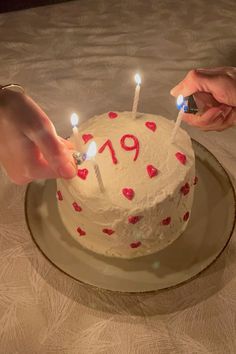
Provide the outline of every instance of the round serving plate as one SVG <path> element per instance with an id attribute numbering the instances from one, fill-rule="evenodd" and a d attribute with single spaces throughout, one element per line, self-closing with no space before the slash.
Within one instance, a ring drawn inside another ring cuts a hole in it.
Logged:
<path id="1" fill-rule="evenodd" d="M 130 260 L 111 258 L 99 255 L 85 249 L 70 236 L 63 225 L 58 212 L 56 196 L 56 180 L 48 180 L 41 182 L 32 182 L 27 189 L 25 201 L 25 214 L 29 230 L 34 241 L 42 252 L 55 266 L 68 275 L 81 282 L 105 289 L 114 291 L 135 293 L 155 291 L 172 287 L 185 282 L 194 277 L 208 267 L 223 251 L 230 239 L 235 225 L 235 193 L 231 182 L 225 170 L 217 160 L 207 149 L 193 140 L 193 145 L 196 156 L 196 173 L 199 179 L 195 189 L 194 202 L 190 220 L 186 231 L 172 244 L 165 249 L 154 254 Z"/>

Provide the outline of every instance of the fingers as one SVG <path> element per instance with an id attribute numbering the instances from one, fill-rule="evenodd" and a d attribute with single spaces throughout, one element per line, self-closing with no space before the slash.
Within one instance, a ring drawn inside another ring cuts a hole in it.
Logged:
<path id="1" fill-rule="evenodd" d="M 0 160 L 5 170 L 12 182 L 20 185 L 25 184 L 37 179 L 47 179 L 56 178 L 60 177 L 51 167 L 48 162 L 44 158 L 38 147 L 31 141 L 27 137 L 19 136 L 14 138 L 14 146 L 11 144 L 5 145 L 4 149 L 0 149 Z"/>
<path id="2" fill-rule="evenodd" d="M 203 73 L 207 75 L 227 75 L 233 78 L 234 79 L 236 79 L 236 68 L 234 67 L 215 67 L 211 68 L 212 67 L 208 68 L 199 68 L 196 70 L 200 73 Z"/>
<path id="3" fill-rule="evenodd" d="M 14 145 L 6 141 L 4 145 L 5 146 L 1 145 L 0 152 L 0 160 L 9 177 L 14 183 L 19 184 L 24 184 L 29 182 L 35 179 L 43 179 L 54 178 L 58 177 L 54 170 L 50 166 L 46 160 L 45 160 L 37 147 L 27 138 L 19 135 L 14 137 Z"/>
<path id="4" fill-rule="evenodd" d="M 44 128 L 41 132 L 37 132 L 33 133 L 32 138 L 34 142 L 38 147 L 42 153 L 45 159 L 58 176 L 65 178 L 71 178 L 75 176 L 76 172 L 76 167 L 71 153 L 65 142 L 63 142 L 54 135 L 50 130 L 48 131 Z"/>
<path id="5" fill-rule="evenodd" d="M 54 171 L 59 175 L 64 178 L 71 178 L 75 175 L 76 171 L 74 161 L 72 155 L 69 150 L 52 132 L 48 131 L 45 128 L 39 132 L 34 132 L 31 136 L 34 142 L 38 147 L 42 153 L 44 157 L 48 162 Z"/>
<path id="6" fill-rule="evenodd" d="M 219 106 L 220 105 L 219 102 L 217 102 L 211 94 L 203 92 L 198 92 L 194 94 L 194 99 L 200 112 L 202 112 L 210 108 L 215 106 Z"/>
<path id="7" fill-rule="evenodd" d="M 222 123 L 220 126 L 217 121 L 215 124 L 216 125 L 212 125 L 211 130 L 214 130 L 220 132 L 224 130 L 234 126 L 235 124 L 236 126 L 236 110 L 234 107 L 231 112 L 225 117 L 222 118 Z"/>
<path id="8" fill-rule="evenodd" d="M 173 96 L 177 96 L 180 94 L 187 96 L 192 94 L 196 92 L 207 92 L 211 94 L 218 102 L 233 106 L 236 106 L 236 75 L 233 69 L 228 71 L 224 68 L 218 68 L 218 70 L 206 69 L 201 69 L 191 70 L 181 82 L 170 91 Z"/>
<path id="9" fill-rule="evenodd" d="M 59 136 L 60 141 L 70 150 L 74 150 L 75 149 L 73 144 L 71 143 L 72 142 Z"/>
<path id="10" fill-rule="evenodd" d="M 181 94 L 184 96 L 194 95 L 195 100 L 202 111 L 206 111 L 200 116 L 196 116 L 189 114 L 184 114 L 182 119 L 189 124 L 197 127 L 205 131 L 214 130 L 221 131 L 236 124 L 236 68 L 228 67 L 220 67 L 218 68 L 207 68 L 192 70 L 186 76 L 180 83 L 171 90 L 171 94 L 174 96 Z"/>
<path id="11" fill-rule="evenodd" d="M 71 178 L 75 176 L 76 172 L 76 167 L 71 153 L 68 148 L 69 144 L 64 141 L 57 136 L 55 129 L 53 125 L 47 116 L 33 100 L 25 95 L 24 101 L 18 109 L 18 114 L 20 114 L 21 119 L 21 123 L 19 126 L 23 134 L 25 134 L 32 142 L 36 144 L 39 149 L 42 153 L 50 168 L 54 171 L 56 175 L 65 178 Z"/>
<path id="12" fill-rule="evenodd" d="M 8 92 L 4 95 L 4 104 L 1 108 L 1 118 L 0 122 L 2 135 L 0 147 L 4 147 L 4 151 L 0 151 L 0 160 L 3 165 L 12 179 L 18 183 L 24 183 L 31 179 L 42 178 L 53 178 L 57 177 L 70 178 L 74 177 L 76 173 L 76 167 L 72 155 L 71 144 L 57 135 L 55 128 L 47 116 L 33 100 L 25 95 Z M 7 151 L 8 156 L 5 157 Z"/>
<path id="13" fill-rule="evenodd" d="M 201 130 L 208 131 L 212 130 L 221 131 L 234 125 L 234 122 L 236 122 L 236 110 L 229 106 L 223 105 L 221 105 L 217 107 L 213 107 L 208 110 L 201 116 L 189 114 L 184 114 L 183 116 L 183 120 L 189 124 L 196 127 L 200 128 Z"/>

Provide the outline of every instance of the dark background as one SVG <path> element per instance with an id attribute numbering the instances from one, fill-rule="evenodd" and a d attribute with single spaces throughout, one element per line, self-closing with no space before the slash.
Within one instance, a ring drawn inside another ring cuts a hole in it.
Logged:
<path id="1" fill-rule="evenodd" d="M 65 2 L 72 1 L 70 0 L 0 0 L 0 13 L 12 11 L 21 10 L 33 7 L 48 5 Z"/>

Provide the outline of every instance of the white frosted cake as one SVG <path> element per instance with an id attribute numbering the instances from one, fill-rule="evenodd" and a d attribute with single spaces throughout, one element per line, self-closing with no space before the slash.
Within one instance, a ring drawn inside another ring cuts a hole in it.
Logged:
<path id="1" fill-rule="evenodd" d="M 89 160 L 84 161 L 78 168 L 77 176 L 70 180 L 57 179 L 57 194 L 59 213 L 64 224 L 71 236 L 84 247 L 90 250 L 103 255 L 130 259 L 156 252 L 166 247 L 181 235 L 187 226 L 190 216 L 196 179 L 195 174 L 195 158 L 190 137 L 183 129 L 179 129 L 174 143 L 170 144 L 170 138 L 174 123 L 160 116 L 148 114 L 137 114 L 137 118 L 133 120 L 131 112 L 109 112 L 90 119 L 82 124 L 79 129 L 82 149 L 85 153 L 92 140 L 96 142 L 98 150 L 95 160 L 99 167 L 105 189 L 102 193 L 95 175 L 93 162 Z"/>

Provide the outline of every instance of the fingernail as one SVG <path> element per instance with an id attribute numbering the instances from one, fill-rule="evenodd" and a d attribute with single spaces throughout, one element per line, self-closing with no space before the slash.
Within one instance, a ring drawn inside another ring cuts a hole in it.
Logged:
<path id="1" fill-rule="evenodd" d="M 70 161 L 58 168 L 58 171 L 59 175 L 63 178 L 71 178 L 75 176 L 76 172 L 76 168 L 74 164 Z"/>
<path id="2" fill-rule="evenodd" d="M 195 71 L 200 73 L 203 72 L 209 71 L 209 69 L 203 68 L 199 68 L 195 69 Z"/>
<path id="3" fill-rule="evenodd" d="M 207 68 L 197 68 L 199 69 L 195 69 L 195 71 L 196 73 L 205 75 L 210 76 L 215 76 L 217 72 L 218 71 L 213 70 L 215 69 Z"/>

